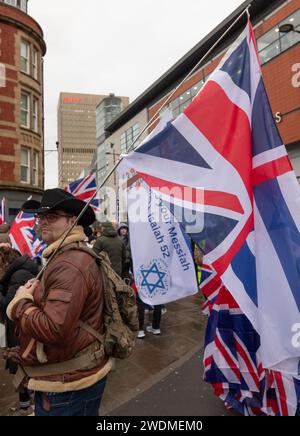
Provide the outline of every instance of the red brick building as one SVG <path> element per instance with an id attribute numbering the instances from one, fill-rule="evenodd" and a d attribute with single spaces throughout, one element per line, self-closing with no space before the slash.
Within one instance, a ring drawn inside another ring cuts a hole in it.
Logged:
<path id="1" fill-rule="evenodd" d="M 27 14 L 27 0 L 0 0 L 0 198 L 6 197 L 8 206 L 7 215 L 9 214 L 10 220 L 15 216 L 24 201 L 31 195 L 34 199 L 39 199 L 44 187 L 44 163 L 43 152 L 44 144 L 43 107 L 43 57 L 46 52 L 46 46 L 43 37 L 43 31 L 36 21 Z"/>

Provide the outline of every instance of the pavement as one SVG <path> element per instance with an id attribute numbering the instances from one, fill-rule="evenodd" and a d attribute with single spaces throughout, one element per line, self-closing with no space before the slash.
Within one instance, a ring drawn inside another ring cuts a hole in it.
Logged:
<path id="1" fill-rule="evenodd" d="M 203 341 L 207 318 L 201 314 L 200 308 L 202 303 L 201 296 L 197 295 L 167 305 L 167 312 L 162 316 L 161 329 L 162 333 L 159 337 L 146 332 L 145 339 L 138 339 L 134 350 L 129 359 L 115 361 L 114 370 L 110 373 L 100 409 L 100 416 L 233 416 L 237 413 L 225 409 L 222 401 L 214 396 L 211 386 L 203 382 Z M 0 416 L 12 415 L 10 408 L 15 406 L 17 396 L 11 384 L 11 377 L 3 368 L 4 363 L 0 355 Z M 148 321 L 151 322 L 151 315 L 148 315 Z"/>
<path id="2" fill-rule="evenodd" d="M 174 302 L 167 305 L 167 312 L 162 318 L 161 326 L 162 336 L 155 336 L 146 332 L 146 338 L 138 340 L 134 351 L 131 357 L 125 361 L 117 360 L 116 365 L 116 370 L 110 374 L 100 409 L 100 416 L 236 416 L 236 412 L 226 410 L 222 401 L 215 397 L 211 386 L 203 381 L 203 344 L 207 318 L 201 314 L 202 297 L 199 295 Z"/>

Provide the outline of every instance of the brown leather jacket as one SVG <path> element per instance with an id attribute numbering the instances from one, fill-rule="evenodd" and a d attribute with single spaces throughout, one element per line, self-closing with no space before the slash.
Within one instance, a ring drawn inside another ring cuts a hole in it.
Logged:
<path id="1" fill-rule="evenodd" d="M 40 284 L 34 294 L 34 302 L 24 299 L 18 302 L 12 309 L 13 318 L 20 328 L 20 338 L 22 361 L 25 366 L 41 366 L 41 361 L 38 357 L 38 343 L 42 343 L 46 359 L 48 364 L 67 361 L 73 358 L 84 349 L 95 342 L 99 345 L 92 334 L 78 326 L 79 319 L 99 332 L 103 322 L 103 310 L 104 298 L 102 278 L 94 258 L 87 253 L 77 250 L 72 250 L 59 253 L 46 269 L 43 279 L 44 287 Z M 103 359 L 94 367 L 61 375 L 38 377 L 38 379 L 64 383 L 72 382 L 98 373 L 107 363 L 108 359 L 103 353 Z"/>

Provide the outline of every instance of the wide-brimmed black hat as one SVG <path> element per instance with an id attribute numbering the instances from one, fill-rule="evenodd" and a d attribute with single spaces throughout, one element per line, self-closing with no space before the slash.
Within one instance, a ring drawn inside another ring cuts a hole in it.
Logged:
<path id="1" fill-rule="evenodd" d="M 41 202 L 34 200 L 30 200 L 24 203 L 22 209 L 25 213 L 29 213 L 40 214 L 51 213 L 58 210 L 61 210 L 74 215 L 74 216 L 78 216 L 86 205 L 84 201 L 78 199 L 68 192 L 58 188 L 57 188 L 44 191 Z M 96 219 L 93 209 L 89 206 L 86 210 L 83 215 L 79 220 L 78 224 L 84 227 L 91 225 Z"/>

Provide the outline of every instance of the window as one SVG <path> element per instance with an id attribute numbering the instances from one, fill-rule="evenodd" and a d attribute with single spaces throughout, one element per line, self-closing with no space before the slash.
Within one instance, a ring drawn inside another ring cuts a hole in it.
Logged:
<path id="1" fill-rule="evenodd" d="M 30 150 L 24 147 L 22 147 L 21 150 L 21 182 L 24 183 L 30 183 Z"/>
<path id="2" fill-rule="evenodd" d="M 296 174 L 296 176 L 299 182 L 300 178 L 300 157 L 299 155 L 297 156 L 293 159 L 292 160 L 291 162 L 294 170 Z"/>
<path id="3" fill-rule="evenodd" d="M 38 132 L 38 99 L 34 97 L 33 100 L 33 105 L 32 116 L 33 126 L 32 126 L 34 131 L 37 132 Z"/>
<path id="4" fill-rule="evenodd" d="M 120 148 L 121 154 L 126 154 L 136 139 L 139 135 L 140 131 L 139 124 L 137 123 L 121 135 L 120 140 Z M 136 148 L 137 144 L 136 142 L 135 146 Z"/>
<path id="5" fill-rule="evenodd" d="M 30 128 L 30 99 L 29 95 L 25 93 L 21 93 L 21 126 L 26 128 Z"/>
<path id="6" fill-rule="evenodd" d="M 4 64 L 0 63 L 0 88 L 5 87 L 6 87 L 6 68 Z"/>
<path id="7" fill-rule="evenodd" d="M 132 129 L 132 136 L 133 142 L 135 141 L 139 134 L 140 133 L 139 124 L 135 124 Z"/>
<path id="8" fill-rule="evenodd" d="M 38 80 L 38 51 L 34 48 L 33 47 L 32 56 L 32 72 L 34 79 Z"/>
<path id="9" fill-rule="evenodd" d="M 294 45 L 298 42 L 300 42 L 300 34 L 292 31 L 282 36 L 281 40 L 280 38 L 281 46 L 281 50 L 284 51 L 288 49 L 290 47 Z M 297 30 L 299 30 L 300 32 L 300 27 L 299 25 Z"/>
<path id="10" fill-rule="evenodd" d="M 122 100 L 117 97 L 107 97 L 97 106 L 96 111 L 96 120 L 97 138 L 100 138 L 104 133 L 106 128 L 122 110 Z"/>
<path id="11" fill-rule="evenodd" d="M 125 154 L 126 152 L 126 132 L 122 134 L 120 140 L 120 146 L 121 154 Z"/>
<path id="12" fill-rule="evenodd" d="M 295 144 L 294 144 L 290 147 L 288 147 L 288 153 L 294 170 L 299 184 L 300 182 L 300 150 L 299 148 L 300 144 L 299 142 Z"/>
<path id="13" fill-rule="evenodd" d="M 279 32 L 279 27 L 283 24 L 292 24 L 295 30 L 300 31 L 300 9 L 299 9 L 278 24 L 278 25 L 262 36 L 257 40 L 258 49 L 261 63 L 262 65 L 294 45 L 300 42 L 300 33 L 292 31 L 284 34 Z"/>
<path id="14" fill-rule="evenodd" d="M 17 0 L 17 7 L 25 12 L 27 12 L 27 0 Z"/>
<path id="15" fill-rule="evenodd" d="M 34 152 L 33 157 L 33 185 L 38 186 L 38 176 L 39 170 L 38 172 L 39 164 L 39 154 L 38 152 Z"/>
<path id="16" fill-rule="evenodd" d="M 25 12 L 27 12 L 27 0 L 0 0 L 5 3 L 16 7 L 24 11 Z"/>
<path id="17" fill-rule="evenodd" d="M 194 85 L 189 89 L 183 93 L 178 97 L 172 101 L 167 105 L 171 108 L 174 119 L 175 118 L 184 111 L 198 93 L 205 83 L 205 79 L 204 78 Z"/>
<path id="18" fill-rule="evenodd" d="M 27 1 L 29 0 L 20 0 L 21 5 L 21 9 L 25 12 L 27 12 Z"/>
<path id="19" fill-rule="evenodd" d="M 30 70 L 29 65 L 30 67 L 29 61 L 29 57 L 30 47 L 29 43 L 23 40 L 21 42 L 20 65 L 20 67 L 21 71 L 27 74 L 31 73 L 30 72 Z"/>
<path id="20" fill-rule="evenodd" d="M 16 6 L 16 0 L 5 0 L 4 2 L 10 5 L 15 6 Z"/>

